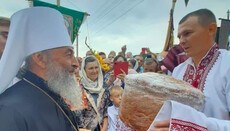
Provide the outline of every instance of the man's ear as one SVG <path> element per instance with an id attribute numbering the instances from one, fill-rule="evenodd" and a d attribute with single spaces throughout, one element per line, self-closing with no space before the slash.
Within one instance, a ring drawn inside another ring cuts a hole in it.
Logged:
<path id="1" fill-rule="evenodd" d="M 216 33 L 217 29 L 217 24 L 215 23 L 210 23 L 208 27 L 209 31 L 209 32 L 210 35 L 214 35 Z"/>
<path id="2" fill-rule="evenodd" d="M 33 58 L 34 64 L 35 64 L 41 68 L 44 68 L 42 69 L 46 68 L 46 66 L 48 62 L 47 54 L 46 56 L 45 54 L 38 52 L 40 53 L 36 53 L 32 55 L 32 60 Z"/>

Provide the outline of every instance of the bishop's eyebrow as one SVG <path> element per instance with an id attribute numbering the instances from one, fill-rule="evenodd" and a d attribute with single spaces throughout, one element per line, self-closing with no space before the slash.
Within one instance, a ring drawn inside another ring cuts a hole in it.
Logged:
<path id="1" fill-rule="evenodd" d="M 68 53 L 74 53 L 74 52 L 72 48 L 68 48 L 65 53 L 67 54 Z"/>

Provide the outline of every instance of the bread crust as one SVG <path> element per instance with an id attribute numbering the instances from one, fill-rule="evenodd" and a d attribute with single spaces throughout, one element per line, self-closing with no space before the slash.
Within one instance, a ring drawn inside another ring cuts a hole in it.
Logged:
<path id="1" fill-rule="evenodd" d="M 174 78 L 170 76 L 154 73 L 143 73 L 141 74 L 135 74 L 127 75 L 125 79 L 125 89 L 123 94 L 119 112 L 120 119 L 127 125 L 133 129 L 140 131 L 146 131 L 149 127 L 159 111 L 163 104 L 167 100 L 173 100 L 190 106 L 198 110 L 202 110 L 204 103 L 204 96 L 202 92 L 183 81 Z"/>

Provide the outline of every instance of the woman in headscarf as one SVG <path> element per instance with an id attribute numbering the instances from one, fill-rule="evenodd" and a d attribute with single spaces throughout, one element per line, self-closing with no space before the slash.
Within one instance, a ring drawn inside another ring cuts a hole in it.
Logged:
<path id="1" fill-rule="evenodd" d="M 108 94 L 103 87 L 103 77 L 101 68 L 99 63 L 97 59 L 93 56 L 88 56 L 82 60 L 80 84 L 82 88 L 83 96 L 84 108 L 81 112 L 79 116 L 79 127 L 81 128 L 88 129 L 92 131 L 103 131 L 107 129 L 108 121 L 107 116 L 108 100 Z"/>
<path id="2" fill-rule="evenodd" d="M 129 59 L 128 61 L 129 63 L 129 67 L 128 74 L 136 74 L 137 72 L 136 71 L 138 68 L 138 64 L 137 60 L 133 59 Z"/>

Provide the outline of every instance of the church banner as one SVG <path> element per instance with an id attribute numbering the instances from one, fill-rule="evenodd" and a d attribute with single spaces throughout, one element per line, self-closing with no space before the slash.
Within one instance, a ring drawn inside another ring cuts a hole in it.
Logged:
<path id="1" fill-rule="evenodd" d="M 219 33 L 219 36 L 218 43 L 221 49 L 227 49 L 228 40 L 229 36 L 230 26 L 230 20 L 222 19 L 221 20 L 221 25 Z"/>
<path id="2" fill-rule="evenodd" d="M 81 25 L 86 18 L 87 17 L 87 13 L 77 11 L 60 6 L 55 5 L 48 3 L 36 0 L 33 1 L 33 6 L 41 6 L 50 7 L 56 9 L 62 13 L 64 17 L 66 27 L 67 27 L 69 35 L 71 36 L 71 39 L 72 43 L 73 43 L 77 35 Z"/>

